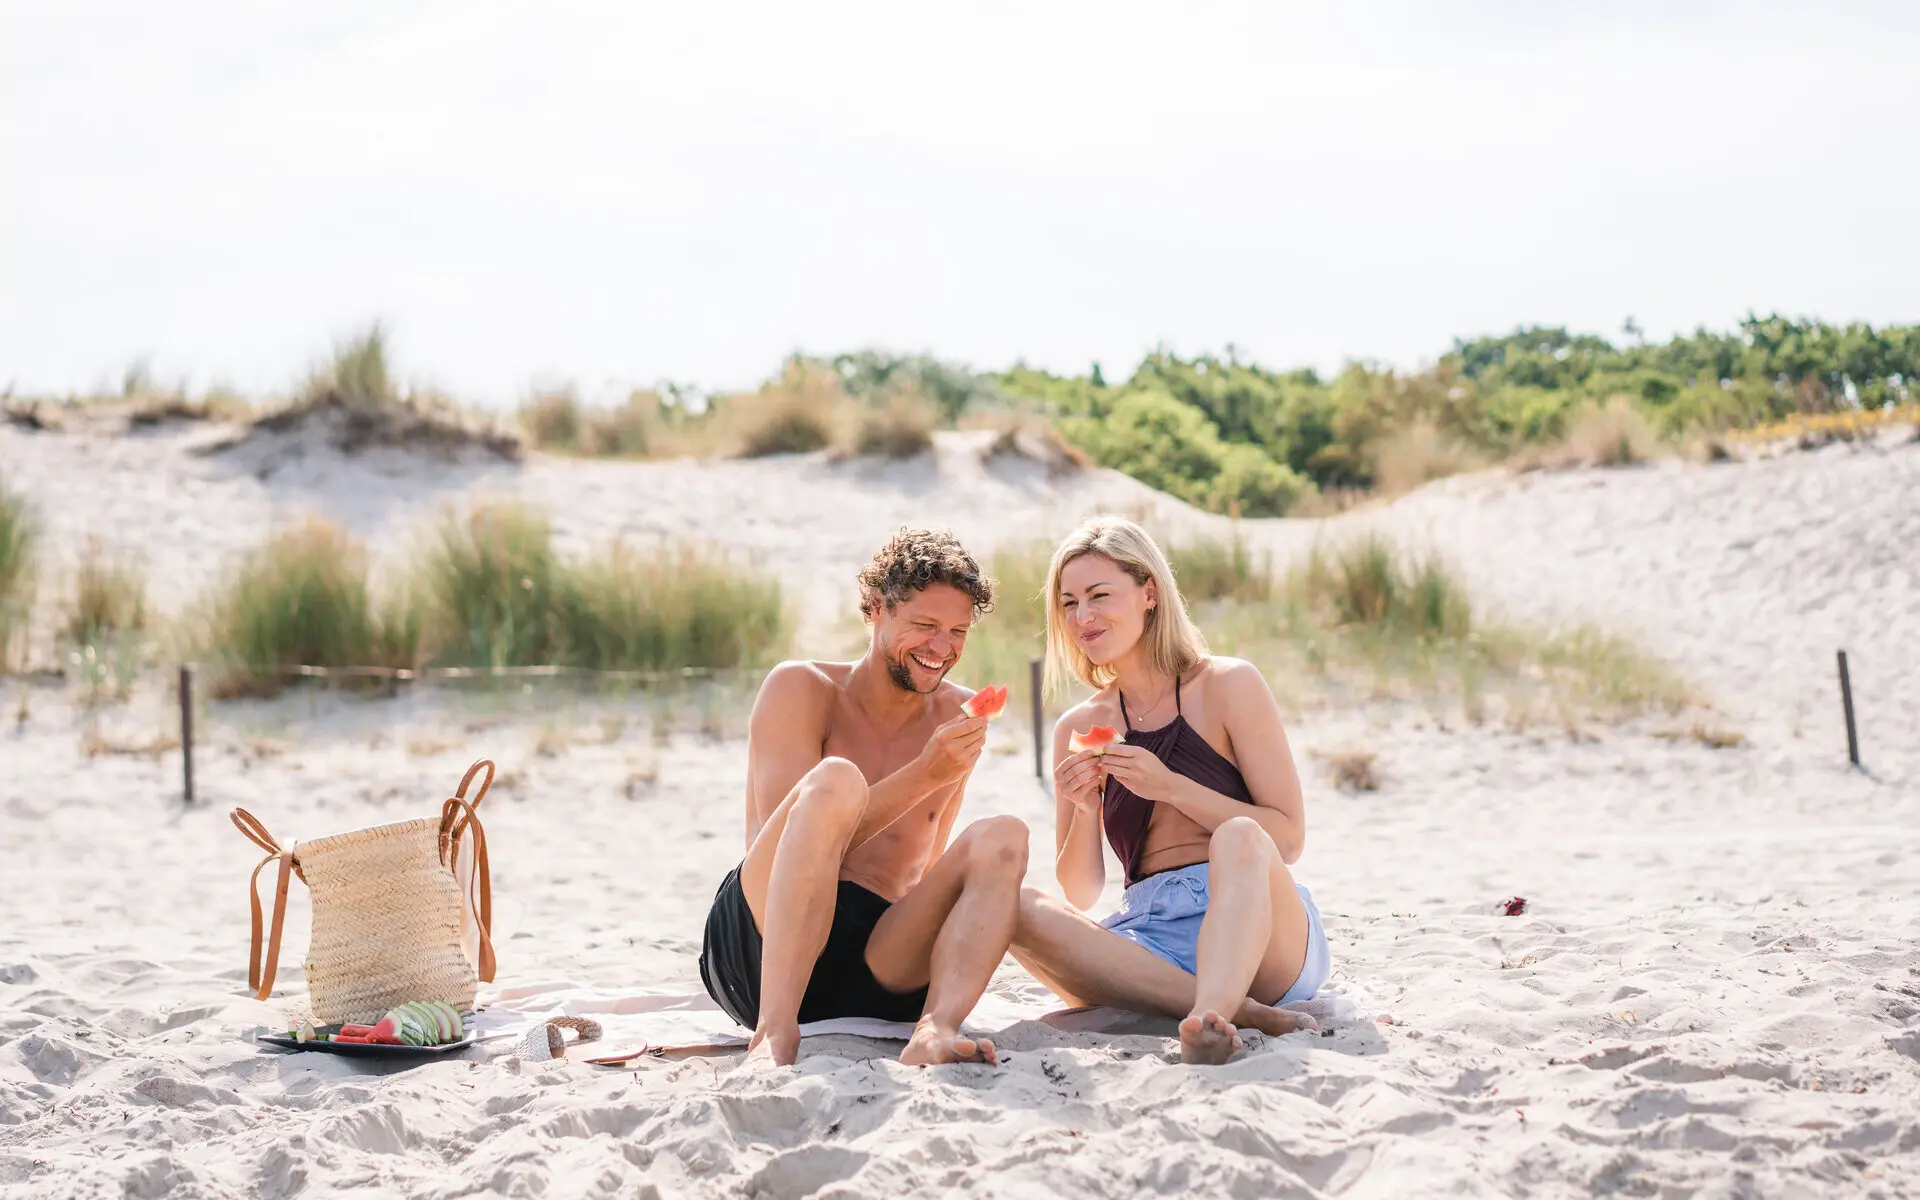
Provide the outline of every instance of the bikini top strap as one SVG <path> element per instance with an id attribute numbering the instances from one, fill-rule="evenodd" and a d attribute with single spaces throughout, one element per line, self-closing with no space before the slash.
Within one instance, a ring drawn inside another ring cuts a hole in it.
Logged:
<path id="1" fill-rule="evenodd" d="M 1174 696 L 1176 703 L 1176 716 L 1181 716 L 1180 689 L 1180 678 L 1176 674 L 1174 692 Z"/>
<path id="2" fill-rule="evenodd" d="M 1127 733 L 1132 733 L 1130 718 L 1125 704 L 1124 693 L 1116 689 L 1116 694 L 1119 700 L 1123 718 L 1123 724 Z"/>

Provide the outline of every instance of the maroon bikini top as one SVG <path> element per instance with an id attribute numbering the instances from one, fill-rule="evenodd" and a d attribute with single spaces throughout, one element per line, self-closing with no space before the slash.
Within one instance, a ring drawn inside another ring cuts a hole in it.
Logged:
<path id="1" fill-rule="evenodd" d="M 1166 725 L 1151 731 L 1135 731 L 1131 725 L 1123 694 L 1119 696 L 1127 744 L 1149 751 L 1171 771 L 1225 796 L 1250 804 L 1255 802 L 1240 770 L 1187 723 L 1181 712 L 1179 694 L 1180 680 L 1175 678 L 1176 717 Z M 1116 778 L 1107 778 L 1103 799 L 1104 826 L 1111 846 L 1124 868 L 1128 887 L 1139 880 L 1138 865 L 1155 802 L 1142 799 L 1124 787 Z"/>

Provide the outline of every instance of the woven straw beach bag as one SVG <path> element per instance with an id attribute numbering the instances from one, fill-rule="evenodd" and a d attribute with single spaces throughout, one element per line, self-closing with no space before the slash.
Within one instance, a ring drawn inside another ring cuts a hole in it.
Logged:
<path id="1" fill-rule="evenodd" d="M 258 999 L 268 998 L 275 980 L 290 877 L 297 874 L 312 892 L 312 926 L 306 971 L 312 1013 L 318 1022 L 372 1022 L 394 1006 L 411 1001 L 443 1000 L 463 1011 L 472 1007 L 478 981 L 493 981 L 496 963 L 490 937 L 492 910 L 489 863 L 484 832 L 476 811 L 494 779 L 494 763 L 483 759 L 469 768 L 454 795 L 443 803 L 440 816 L 392 823 L 282 846 L 251 813 L 236 807 L 230 817 L 243 834 L 267 852 L 250 879 L 251 939 L 248 980 Z M 261 871 L 276 860 L 280 866 L 262 968 L 263 914 L 257 885 Z M 468 800 L 468 788 L 484 770 L 477 792 Z"/>

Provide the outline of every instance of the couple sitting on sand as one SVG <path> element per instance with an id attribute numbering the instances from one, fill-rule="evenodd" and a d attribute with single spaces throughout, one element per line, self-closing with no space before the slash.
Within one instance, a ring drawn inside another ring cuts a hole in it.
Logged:
<path id="1" fill-rule="evenodd" d="M 1092 519 L 1054 552 L 1045 587 L 1049 679 L 1077 678 L 1096 693 L 1064 715 L 1053 732 L 1056 876 L 1068 903 L 1023 885 L 1029 830 L 1011 815 L 976 820 L 948 844 L 965 786 L 985 744 L 987 718 L 966 715 L 970 691 L 949 681 L 973 623 L 993 607 L 993 584 L 950 534 L 902 530 L 871 560 L 858 579 L 871 645 L 859 662 L 785 662 L 766 677 L 750 719 L 745 858 L 722 882 L 707 920 L 700 970 L 711 997 L 752 1033 L 752 1052 L 788 1065 L 797 1058 L 801 1023 L 853 1016 L 917 1022 L 902 1062 L 997 1061 L 993 1044 L 958 1032 L 1007 951 L 1069 1005 L 1108 1005 L 1178 1017 L 1183 1062 L 1222 1063 L 1238 1048 L 1238 1026 L 1278 1035 L 1313 1024 L 1276 1006 L 1310 998 L 1329 975 L 1330 954 L 1317 909 L 1286 868 L 1301 855 L 1305 830 L 1301 789 L 1276 702 L 1256 667 L 1213 655 L 1190 620 L 1165 556 L 1142 528 L 1121 518 Z M 1126 872 L 1122 908 L 1099 924 L 1084 916 L 1104 885 L 1102 829 Z M 1070 737 L 1099 724 L 1123 729 L 1124 742 L 1104 752 L 1071 750 Z"/>

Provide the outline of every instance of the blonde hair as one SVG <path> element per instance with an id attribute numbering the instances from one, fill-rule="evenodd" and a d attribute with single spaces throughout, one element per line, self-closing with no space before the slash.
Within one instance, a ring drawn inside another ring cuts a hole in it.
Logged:
<path id="1" fill-rule="evenodd" d="M 1142 637 L 1146 644 L 1149 664 L 1154 670 L 1179 678 L 1209 654 L 1205 638 L 1191 620 L 1168 560 L 1149 534 L 1135 522 L 1118 516 L 1100 515 L 1088 519 L 1057 547 L 1050 562 L 1043 596 L 1046 607 L 1046 687 L 1049 694 L 1061 694 L 1076 680 L 1098 691 L 1116 679 L 1112 667 L 1095 664 L 1083 650 L 1068 623 L 1060 602 L 1061 574 L 1069 563 L 1088 554 L 1109 558 L 1138 584 L 1156 583 L 1157 605 L 1148 611 Z"/>

